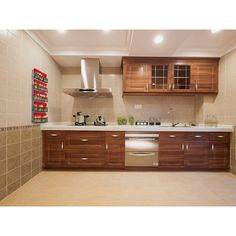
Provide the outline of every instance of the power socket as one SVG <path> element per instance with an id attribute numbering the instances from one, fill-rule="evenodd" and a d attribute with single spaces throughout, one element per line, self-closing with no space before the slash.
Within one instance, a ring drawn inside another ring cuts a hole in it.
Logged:
<path id="1" fill-rule="evenodd" d="M 134 104 L 134 109 L 142 109 L 142 104 Z"/>

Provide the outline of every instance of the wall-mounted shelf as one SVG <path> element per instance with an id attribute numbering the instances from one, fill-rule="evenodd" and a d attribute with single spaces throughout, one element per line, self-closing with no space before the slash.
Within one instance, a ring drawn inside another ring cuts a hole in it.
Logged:
<path id="1" fill-rule="evenodd" d="M 48 81 L 47 74 L 46 74 L 39 70 L 35 68 L 32 71 L 32 122 L 35 123 L 46 123 L 48 120 L 47 114 L 48 110 L 47 101 L 48 103 L 48 90 L 47 85 Z"/>

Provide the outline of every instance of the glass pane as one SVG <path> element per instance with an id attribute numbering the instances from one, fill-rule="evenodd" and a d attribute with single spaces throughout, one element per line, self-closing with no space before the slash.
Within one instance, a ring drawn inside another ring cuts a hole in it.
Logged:
<path id="1" fill-rule="evenodd" d="M 166 89 L 168 86 L 168 65 L 152 65 L 152 83 L 151 85 L 152 89 Z"/>

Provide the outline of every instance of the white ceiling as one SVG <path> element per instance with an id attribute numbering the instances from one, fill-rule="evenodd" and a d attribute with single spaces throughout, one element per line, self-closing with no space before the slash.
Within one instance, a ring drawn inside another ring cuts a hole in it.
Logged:
<path id="1" fill-rule="evenodd" d="M 29 30 L 28 32 L 30 36 L 40 44 L 54 59 L 61 67 L 71 67 L 80 65 L 80 59 L 83 57 L 99 57 L 102 67 L 119 67 L 121 64 L 121 60 L 122 56 L 144 56 L 167 57 L 179 56 L 206 57 L 221 57 L 231 50 L 236 47 L 236 30 L 222 30 L 214 34 L 209 30 L 112 30 L 108 31 L 100 30 L 67 30 L 63 33 L 60 33 L 56 30 Z M 162 43 L 158 44 L 154 44 L 153 41 L 155 35 L 163 35 L 164 39 Z"/>

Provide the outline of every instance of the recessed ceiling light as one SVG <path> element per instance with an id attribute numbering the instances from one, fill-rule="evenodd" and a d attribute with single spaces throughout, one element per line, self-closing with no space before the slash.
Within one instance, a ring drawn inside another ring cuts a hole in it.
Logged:
<path id="1" fill-rule="evenodd" d="M 220 32 L 222 30 L 216 29 L 214 30 L 210 30 L 212 31 L 210 32 L 214 34 Z"/>
<path id="2" fill-rule="evenodd" d="M 160 44 L 164 39 L 163 35 L 157 35 L 154 39 L 154 43 L 156 44 Z"/>
<path id="3" fill-rule="evenodd" d="M 66 30 L 56 30 L 60 33 L 65 33 Z"/>
<path id="4" fill-rule="evenodd" d="M 102 31 L 106 32 L 110 32 L 112 30 L 108 29 L 105 29 Z"/>

